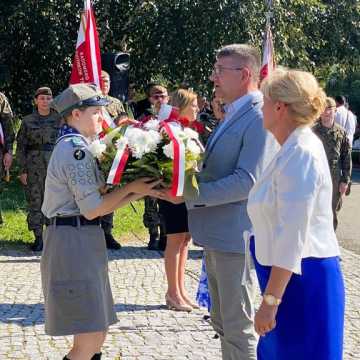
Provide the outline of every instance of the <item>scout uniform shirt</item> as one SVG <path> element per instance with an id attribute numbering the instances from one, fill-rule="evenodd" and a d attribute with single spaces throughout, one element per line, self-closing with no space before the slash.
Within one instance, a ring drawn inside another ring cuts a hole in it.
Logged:
<path id="1" fill-rule="evenodd" d="M 64 136 L 59 139 L 51 157 L 48 168 L 45 186 L 45 195 L 42 210 L 45 216 L 49 218 L 57 216 L 63 217 L 83 214 L 99 206 L 102 202 L 102 198 L 99 190 L 104 184 L 102 177 L 97 165 L 96 161 L 91 153 L 87 148 L 88 142 L 86 138 L 79 134 L 70 134 Z"/>

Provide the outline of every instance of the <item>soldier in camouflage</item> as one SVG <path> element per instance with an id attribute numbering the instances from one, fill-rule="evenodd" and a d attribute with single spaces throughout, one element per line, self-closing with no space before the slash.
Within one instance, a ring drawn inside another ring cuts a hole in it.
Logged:
<path id="1" fill-rule="evenodd" d="M 52 92 L 50 88 L 46 87 L 40 87 L 35 93 L 34 100 L 36 108 L 34 112 L 23 119 L 17 137 L 17 150 L 16 154 L 18 163 L 20 168 L 20 180 L 24 187 L 28 211 L 27 221 L 29 230 L 33 231 L 35 236 L 35 241 L 31 248 L 34 251 L 42 251 L 43 244 L 42 237 L 43 225 L 47 224 L 47 220 L 41 212 L 41 207 L 43 202 L 45 181 L 47 169 L 51 154 L 57 138 L 60 126 L 60 119 L 54 110 L 50 110 L 50 103 L 52 100 Z"/>
<path id="2" fill-rule="evenodd" d="M 102 93 L 110 103 L 105 107 L 109 114 L 117 125 L 119 125 L 120 121 L 126 117 L 127 117 L 124 106 L 119 99 L 112 97 L 108 95 L 110 90 L 110 77 L 108 73 L 102 70 L 101 75 L 101 89 Z M 116 250 L 121 248 L 121 246 L 115 239 L 112 234 L 113 222 L 114 212 L 103 216 L 101 222 L 101 226 L 104 231 L 107 248 Z"/>
<path id="3" fill-rule="evenodd" d="M 336 104 L 334 99 L 330 98 L 326 98 L 326 108 L 321 116 L 320 120 L 313 128 L 313 130 L 318 136 L 323 143 L 328 160 L 333 184 L 333 197 L 332 202 L 334 231 L 336 229 L 338 224 L 337 213 L 341 208 L 342 204 L 342 197 L 346 192 L 350 182 L 352 165 L 351 152 L 351 147 L 345 131 L 341 126 L 335 123 Z"/>
<path id="4" fill-rule="evenodd" d="M 15 134 L 13 124 L 13 114 L 9 103 L 5 95 L 0 92 L 0 182 L 4 177 L 9 170 L 12 164 L 12 160 L 13 143 L 15 138 Z M 3 222 L 0 209 L 0 224 Z"/>

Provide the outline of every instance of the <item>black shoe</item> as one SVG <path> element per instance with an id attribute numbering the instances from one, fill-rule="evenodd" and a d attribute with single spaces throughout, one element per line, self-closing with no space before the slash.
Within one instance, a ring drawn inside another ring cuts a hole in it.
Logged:
<path id="1" fill-rule="evenodd" d="M 159 251 L 161 250 L 161 246 L 160 239 L 154 236 L 150 236 L 150 239 L 147 248 L 149 250 Z"/>
<path id="2" fill-rule="evenodd" d="M 159 243 L 160 249 L 161 251 L 165 251 L 167 242 L 167 238 L 166 235 L 160 235 L 160 238 Z"/>
<path id="3" fill-rule="evenodd" d="M 111 233 L 105 233 L 106 246 L 108 250 L 109 249 L 117 250 L 121 249 L 121 245 L 116 241 Z"/>
<path id="4" fill-rule="evenodd" d="M 35 240 L 34 244 L 30 246 L 31 250 L 35 252 L 41 252 L 43 248 L 43 240 L 41 235 L 37 235 L 35 238 Z"/>
<path id="5" fill-rule="evenodd" d="M 102 353 L 97 353 L 90 359 L 93 360 L 101 360 Z"/>

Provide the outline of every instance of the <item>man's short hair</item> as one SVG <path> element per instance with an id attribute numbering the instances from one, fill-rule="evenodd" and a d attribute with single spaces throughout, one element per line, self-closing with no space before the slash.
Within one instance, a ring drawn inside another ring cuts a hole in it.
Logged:
<path id="1" fill-rule="evenodd" d="M 345 96 L 341 95 L 337 95 L 335 98 L 336 103 L 341 104 L 339 105 L 344 105 L 346 104 L 346 100 Z"/>
<path id="2" fill-rule="evenodd" d="M 146 89 L 146 93 L 147 97 L 150 97 L 156 94 L 162 94 L 166 92 L 168 92 L 167 91 L 166 87 L 156 83 L 152 83 L 148 85 Z"/>
<path id="3" fill-rule="evenodd" d="M 226 57 L 233 57 L 238 59 L 241 65 L 245 66 L 251 70 L 253 81 L 257 82 L 259 78 L 261 65 L 261 61 L 260 54 L 258 50 L 252 46 L 245 44 L 231 44 L 223 47 L 217 50 L 216 55 L 217 58 Z"/>

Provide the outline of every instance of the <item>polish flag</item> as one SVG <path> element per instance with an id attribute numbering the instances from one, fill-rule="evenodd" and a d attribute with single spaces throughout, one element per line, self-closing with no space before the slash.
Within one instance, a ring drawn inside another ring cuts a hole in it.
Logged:
<path id="1" fill-rule="evenodd" d="M 275 59 L 272 34 L 270 27 L 271 26 L 267 26 L 267 30 L 265 36 L 264 42 L 263 53 L 262 66 L 260 72 L 260 80 L 262 80 L 274 70 L 275 66 Z"/>
<path id="2" fill-rule="evenodd" d="M 70 79 L 70 84 L 85 83 L 95 83 L 100 89 L 101 61 L 99 42 L 95 19 L 91 4 L 91 0 L 84 0 L 84 10 L 81 16 L 80 28 L 79 29 L 75 55 L 73 60 L 72 71 Z"/>

